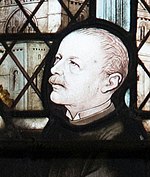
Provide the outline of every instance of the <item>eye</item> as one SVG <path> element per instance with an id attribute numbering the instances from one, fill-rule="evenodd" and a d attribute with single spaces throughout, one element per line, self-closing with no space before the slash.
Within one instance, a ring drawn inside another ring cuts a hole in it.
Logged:
<path id="1" fill-rule="evenodd" d="M 80 68 L 79 64 L 75 62 L 72 60 L 70 60 L 70 64 L 73 66 Z"/>

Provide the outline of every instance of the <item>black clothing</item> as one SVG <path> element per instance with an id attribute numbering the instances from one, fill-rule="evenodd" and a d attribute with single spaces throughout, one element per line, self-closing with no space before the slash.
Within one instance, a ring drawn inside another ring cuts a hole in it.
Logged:
<path id="1" fill-rule="evenodd" d="M 148 177 L 149 175 L 145 176 L 148 170 L 149 161 L 146 163 L 145 159 L 135 158 L 130 158 L 127 154 L 127 158 L 123 158 L 118 154 L 126 152 L 119 152 L 117 151 L 114 155 L 108 151 L 100 148 L 96 151 L 92 151 L 83 153 L 78 151 L 72 151 L 67 149 L 64 155 L 63 151 L 53 155 L 53 151 L 47 147 L 41 145 L 42 152 L 37 152 L 37 156 L 23 151 L 21 156 L 18 156 L 18 152 L 16 152 L 17 157 L 4 157 L 0 159 L 0 166 L 1 168 L 0 177 L 57 177 Z M 96 139 L 101 145 L 101 140 L 105 142 L 114 141 L 121 141 L 124 147 L 124 142 L 132 143 L 134 140 L 138 141 L 146 137 L 141 121 L 136 120 L 134 114 L 126 108 L 120 108 L 111 113 L 105 117 L 88 124 L 80 126 L 72 125 L 66 117 L 62 115 L 58 117 L 53 116 L 48 123 L 43 132 L 43 138 L 47 143 L 50 139 L 52 143 L 56 141 L 62 145 L 65 141 L 72 140 L 75 145 L 74 149 L 79 148 L 80 144 L 89 141 L 90 144 L 94 143 Z M 33 150 L 33 153 L 36 149 L 36 146 Z M 85 150 L 86 152 L 86 145 Z M 34 138 L 33 141 L 34 144 Z"/>
<path id="2" fill-rule="evenodd" d="M 49 121 L 49 122 L 45 128 L 44 133 L 44 137 L 50 140 L 58 141 L 71 140 L 113 140 L 130 141 L 141 140 L 146 139 L 146 133 L 141 121 L 142 120 L 138 120 L 135 116 L 129 109 L 125 107 L 126 108 L 116 110 L 105 116 L 104 117 L 92 122 L 85 125 L 77 125 L 71 124 L 68 118 L 66 117 L 53 117 L 53 119 Z"/>
<path id="3" fill-rule="evenodd" d="M 47 138 L 56 141 L 64 141 L 68 140 L 81 141 L 85 141 L 104 140 L 102 141 L 108 140 L 112 140 L 132 143 L 132 141 L 138 141 L 142 140 L 146 138 L 146 134 L 141 122 L 141 121 L 135 119 L 131 112 L 127 108 L 122 111 L 116 110 L 108 115 L 100 119 L 86 125 L 72 125 L 67 118 L 62 119 L 55 116 L 55 120 L 51 127 L 45 129 Z M 135 177 L 133 176 L 140 177 L 144 177 L 144 166 L 143 162 L 139 161 L 135 161 L 134 159 L 117 159 L 110 157 L 108 153 L 106 152 L 101 153 L 101 149 L 99 149 L 99 152 L 92 152 L 86 156 L 78 155 L 78 153 L 73 155 L 68 153 L 67 158 L 58 158 L 53 159 L 50 163 L 50 168 L 49 177 Z"/>

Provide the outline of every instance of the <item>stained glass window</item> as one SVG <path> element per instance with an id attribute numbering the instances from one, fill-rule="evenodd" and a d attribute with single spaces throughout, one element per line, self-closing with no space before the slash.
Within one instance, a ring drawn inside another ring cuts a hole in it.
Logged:
<path id="1" fill-rule="evenodd" d="M 12 114 L 8 116 L 7 111 L 1 110 L 6 113 L 1 113 L 2 121 L 3 123 L 3 117 L 11 117 L 13 124 L 17 127 L 32 129 L 42 129 L 48 121 L 48 115 L 42 104 L 41 89 L 42 80 L 46 57 L 47 57 L 54 40 L 57 38 L 57 34 L 70 25 L 90 18 L 93 19 L 95 18 L 107 20 L 125 29 L 134 41 L 136 36 L 139 58 L 137 59 L 133 59 L 133 65 L 132 76 L 133 82 L 130 84 L 125 98 L 127 105 L 137 109 L 149 111 L 149 69 L 148 58 L 149 54 L 147 49 L 149 44 L 149 1 L 139 0 L 137 8 L 136 7 L 137 3 L 131 0 L 124 1 L 122 0 L 98 0 L 94 1 L 86 0 L 69 0 L 65 1 L 61 0 L 11 0 L 8 1 L 2 0 L 0 2 L 0 78 L 1 90 L 5 92 L 8 91 L 7 95 L 10 100 L 8 111 Z M 137 34 L 136 31 L 136 13 L 137 15 Z M 138 61 L 138 69 L 136 67 Z"/>
<path id="2" fill-rule="evenodd" d="M 149 177 L 149 142 L 146 149 L 146 141 L 131 142 L 107 141 L 107 134 L 112 137 L 111 131 L 117 132 L 125 127 L 118 127 L 118 123 L 108 129 L 102 126 L 102 141 L 95 142 L 92 138 L 87 143 L 86 138 L 80 139 L 84 141 L 75 142 L 74 140 L 80 136 L 80 132 L 85 138 L 88 134 L 86 125 L 82 133 L 80 131 L 82 126 L 76 128 L 72 124 L 67 130 L 66 117 L 63 122 L 58 115 L 54 116 L 53 112 L 48 108 L 50 95 L 47 88 L 50 69 L 46 65 L 49 61 L 54 63 L 54 57 L 50 58 L 56 50 L 64 31 L 72 27 L 76 27 L 82 23 L 86 24 L 90 21 L 93 25 L 96 21 L 101 21 L 101 27 L 105 24 L 107 29 L 116 26 L 120 37 L 125 33 L 124 40 L 130 39 L 131 64 L 129 67 L 129 76 L 125 83 L 123 90 L 123 97 L 113 97 L 116 103 L 127 108 L 121 110 L 123 119 L 127 109 L 128 115 L 138 122 L 142 121 L 147 132 L 150 132 L 150 66 L 149 62 L 150 54 L 150 0 L 0 0 L 0 142 L 1 154 L 0 163 L 2 176 L 9 176 L 16 177 L 24 176 L 28 177 L 32 176 L 59 176 L 68 177 L 68 172 L 70 176 L 110 176 L 114 173 L 116 165 L 122 167 L 120 169 L 124 171 L 123 175 L 116 176 L 132 176 Z M 100 162 L 109 163 L 111 171 L 108 175 L 104 175 L 108 171 Z M 124 119 L 126 125 L 125 129 L 132 128 L 132 121 L 131 125 Z M 92 133 L 96 130 L 94 123 L 90 128 Z M 63 107 L 58 106 L 57 110 L 52 106 L 53 111 L 56 112 Z M 80 175 L 76 174 L 76 167 L 80 169 Z M 134 136 L 134 130 L 130 129 L 129 134 Z M 137 136 L 142 140 L 146 137 L 147 133 L 144 136 Z M 108 122 L 114 120 L 114 117 L 109 117 Z M 63 139 L 72 141 L 56 141 Z M 96 165 L 100 165 L 100 170 L 96 171 L 98 166 Z M 97 132 L 93 135 L 99 138 Z M 109 132 L 103 133 L 105 128 Z M 103 169 L 102 175 L 99 173 Z M 86 154 L 87 160 L 83 154 Z M 117 109 L 116 113 L 120 114 Z M 125 169 L 129 166 L 129 170 Z M 90 173 L 94 171 L 92 175 Z"/>

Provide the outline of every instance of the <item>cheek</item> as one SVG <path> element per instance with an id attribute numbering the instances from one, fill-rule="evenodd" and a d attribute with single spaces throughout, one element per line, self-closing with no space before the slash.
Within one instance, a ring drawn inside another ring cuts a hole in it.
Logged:
<path id="1" fill-rule="evenodd" d="M 71 93 L 77 95 L 75 94 L 79 95 L 80 94 L 81 96 L 90 94 L 90 92 L 94 92 L 95 90 L 97 91 L 99 86 L 97 77 L 93 77 L 92 72 L 91 74 L 87 73 L 86 74 L 75 76 L 77 77 L 70 75 L 69 75 L 66 77 L 65 78 L 67 86 L 67 91 Z"/>
<path id="2" fill-rule="evenodd" d="M 90 86 L 89 84 L 88 90 L 90 93 L 94 95 L 100 92 L 100 86 L 99 81 L 95 79 L 96 80 L 92 80 Z"/>

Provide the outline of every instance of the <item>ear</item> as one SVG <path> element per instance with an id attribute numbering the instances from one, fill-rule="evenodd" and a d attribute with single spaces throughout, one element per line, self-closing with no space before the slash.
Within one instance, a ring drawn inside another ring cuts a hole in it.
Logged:
<path id="1" fill-rule="evenodd" d="M 104 85 L 101 89 L 102 93 L 104 93 L 117 89 L 120 85 L 121 81 L 122 83 L 123 76 L 119 73 L 114 73 L 110 75 L 106 80 Z"/>

